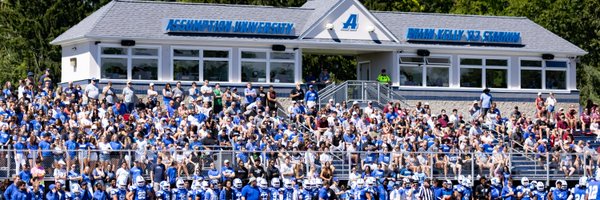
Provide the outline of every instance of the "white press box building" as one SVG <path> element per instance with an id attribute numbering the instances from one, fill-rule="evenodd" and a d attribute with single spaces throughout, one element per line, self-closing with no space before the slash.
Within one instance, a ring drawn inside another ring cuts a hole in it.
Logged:
<path id="1" fill-rule="evenodd" d="M 563 103 L 578 103 L 579 97 L 576 82 L 577 57 L 587 53 L 583 50 L 526 18 L 512 17 L 369 11 L 357 0 L 310 0 L 301 7 L 288 8 L 236 5 L 176 3 L 116 0 L 107 4 L 50 42 L 62 46 L 62 82 L 76 82 L 85 83 L 92 78 L 100 78 L 101 84 L 110 81 L 118 85 L 130 80 L 142 90 L 150 82 L 160 85 L 180 81 L 185 85 L 204 80 L 231 86 L 243 86 L 247 81 L 259 85 L 272 85 L 278 88 L 291 88 L 296 82 L 303 82 L 302 54 L 353 55 L 357 58 L 357 78 L 363 80 L 375 80 L 380 71 L 385 68 L 392 79 L 392 86 L 410 100 L 434 101 L 438 100 L 471 101 L 478 96 L 483 88 L 491 88 L 497 101 L 532 102 L 538 92 L 555 92 Z"/>

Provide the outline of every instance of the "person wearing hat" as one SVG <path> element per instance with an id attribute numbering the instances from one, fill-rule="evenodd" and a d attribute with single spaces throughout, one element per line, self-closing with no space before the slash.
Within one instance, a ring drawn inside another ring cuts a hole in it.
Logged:
<path id="1" fill-rule="evenodd" d="M 137 100 L 135 93 L 132 86 L 132 82 L 131 81 L 127 81 L 126 87 L 123 88 L 122 93 L 122 98 L 127 110 L 127 113 L 131 113 L 135 108 L 135 103 Z"/>
<path id="2" fill-rule="evenodd" d="M 234 169 L 230 166 L 230 162 L 229 160 L 225 160 L 224 162 L 224 166 L 221 167 L 222 178 L 221 181 L 224 182 L 227 180 L 229 180 L 233 181 L 233 180 L 235 177 L 235 173 Z"/>
<path id="3" fill-rule="evenodd" d="M 97 80 L 94 78 L 92 78 L 90 84 L 88 84 L 85 88 L 84 92 L 85 96 L 88 98 L 88 102 L 90 100 L 98 100 L 100 92 L 97 86 Z"/>
<path id="4" fill-rule="evenodd" d="M 492 105 L 493 101 L 492 95 L 490 94 L 490 90 L 489 88 L 485 88 L 480 96 L 479 103 L 481 107 L 480 118 L 484 119 L 490 109 Z"/>
<path id="5" fill-rule="evenodd" d="M 319 97 L 317 91 L 316 92 L 313 85 L 310 85 L 309 87 L 309 91 L 306 92 L 304 99 L 305 102 L 309 109 L 310 108 L 315 107 L 317 103 L 316 103 Z"/>
<path id="6" fill-rule="evenodd" d="M 545 105 L 543 104 L 545 104 L 545 100 L 543 99 L 542 94 L 543 93 L 539 92 L 538 91 L 537 96 L 535 100 L 536 111 L 536 115 L 540 112 Z"/>
<path id="7" fill-rule="evenodd" d="M 107 193 L 104 188 L 104 183 L 101 181 L 97 181 L 95 184 L 95 191 L 93 195 L 93 199 L 96 200 L 108 200 L 109 198 L 109 197 Z"/>
<path id="8" fill-rule="evenodd" d="M 102 93 L 103 99 L 106 103 L 109 107 L 110 106 L 114 105 L 115 101 L 115 100 L 117 97 L 115 92 L 113 88 L 112 87 L 112 83 L 113 82 L 109 81 L 106 86 L 102 89 Z"/>
<path id="9" fill-rule="evenodd" d="M 260 194 L 260 190 L 258 186 L 257 185 L 257 180 L 255 177 L 251 177 L 249 180 L 249 184 L 242 188 L 242 200 L 259 200 Z"/>
<path id="10" fill-rule="evenodd" d="M 377 80 L 380 84 L 389 85 L 390 85 L 391 81 L 391 80 L 390 76 L 386 73 L 386 69 L 382 69 L 380 74 L 378 75 Z"/>

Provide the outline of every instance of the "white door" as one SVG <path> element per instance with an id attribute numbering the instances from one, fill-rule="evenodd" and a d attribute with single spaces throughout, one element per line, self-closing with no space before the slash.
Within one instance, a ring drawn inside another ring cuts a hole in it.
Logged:
<path id="1" fill-rule="evenodd" d="M 360 62 L 358 68 L 358 76 L 357 76 L 359 80 L 370 80 L 371 69 L 370 62 L 371 61 L 366 61 L 364 62 Z"/>

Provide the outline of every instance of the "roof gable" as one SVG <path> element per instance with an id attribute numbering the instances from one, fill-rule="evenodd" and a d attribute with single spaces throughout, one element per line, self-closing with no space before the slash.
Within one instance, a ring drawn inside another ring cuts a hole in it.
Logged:
<path id="1" fill-rule="evenodd" d="M 330 39 L 335 41 L 348 40 L 361 40 L 384 41 L 398 41 L 392 33 L 359 2 L 355 0 L 341 0 L 317 21 L 308 28 L 300 37 L 300 39 Z"/>

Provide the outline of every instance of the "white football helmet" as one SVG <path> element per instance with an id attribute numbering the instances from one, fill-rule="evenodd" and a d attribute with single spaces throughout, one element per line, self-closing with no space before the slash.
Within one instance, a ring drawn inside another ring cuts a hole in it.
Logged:
<path id="1" fill-rule="evenodd" d="M 160 186 L 162 190 L 166 191 L 170 190 L 170 184 L 166 181 L 162 181 L 161 183 L 160 181 Z"/>
<path id="2" fill-rule="evenodd" d="M 304 180 L 303 183 L 303 188 L 306 190 L 310 190 L 312 189 L 312 185 L 310 180 L 306 179 L 308 180 Z"/>
<path id="3" fill-rule="evenodd" d="M 523 177 L 521 180 L 521 185 L 525 187 L 529 186 L 529 182 L 530 183 L 528 178 L 527 177 Z"/>
<path id="4" fill-rule="evenodd" d="M 201 187 L 206 190 L 207 189 L 209 188 L 209 184 L 208 181 L 202 181 L 201 183 Z"/>
<path id="5" fill-rule="evenodd" d="M 233 185 L 234 187 L 238 189 L 242 188 L 243 185 L 241 179 L 237 178 L 235 180 L 234 178 Z"/>
<path id="6" fill-rule="evenodd" d="M 285 188 L 288 189 L 292 189 L 293 186 L 291 180 L 287 179 L 285 179 L 283 180 Z"/>
<path id="7" fill-rule="evenodd" d="M 321 188 L 323 184 L 323 181 L 319 178 L 315 179 L 314 180 L 314 187 L 319 188 Z"/>
<path id="8" fill-rule="evenodd" d="M 539 181 L 541 182 L 538 182 L 536 187 L 538 191 L 544 191 L 545 187 L 543 182 Z"/>
<path id="9" fill-rule="evenodd" d="M 267 189 L 268 188 L 268 184 L 266 179 L 260 178 L 262 179 L 259 179 L 258 183 L 259 187 L 263 189 Z"/>
<path id="10" fill-rule="evenodd" d="M 273 178 L 271 181 L 271 186 L 275 188 L 277 188 L 281 187 L 281 184 L 279 178 Z"/>
<path id="11" fill-rule="evenodd" d="M 183 180 L 182 179 L 178 179 L 180 180 L 177 180 L 176 185 L 177 189 L 183 189 L 185 186 L 185 184 Z"/>
<path id="12" fill-rule="evenodd" d="M 499 178 L 495 177 L 491 179 L 491 184 L 495 186 L 499 186 L 500 185 L 500 181 Z"/>
<path id="13" fill-rule="evenodd" d="M 581 176 L 583 177 L 580 177 L 579 182 L 579 186 L 581 187 L 585 187 L 587 184 L 587 180 L 589 179 L 585 176 Z"/>
<path id="14" fill-rule="evenodd" d="M 138 187 L 143 187 L 145 184 L 146 183 L 143 177 L 141 176 L 137 176 L 136 179 L 136 183 Z"/>
<path id="15" fill-rule="evenodd" d="M 362 188 L 364 187 L 365 183 L 364 179 L 358 179 L 356 183 L 357 188 L 361 189 Z"/>

